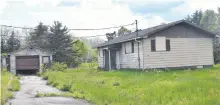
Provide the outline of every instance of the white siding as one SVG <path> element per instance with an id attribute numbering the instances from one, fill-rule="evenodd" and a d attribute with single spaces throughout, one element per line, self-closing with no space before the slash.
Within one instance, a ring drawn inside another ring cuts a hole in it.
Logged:
<path id="1" fill-rule="evenodd" d="M 101 53 L 100 52 L 101 49 L 102 51 L 101 50 L 102 54 L 103 54 L 103 48 L 99 48 L 98 51 L 99 49 L 98 54 L 98 67 L 103 68 L 104 68 L 104 55 L 102 55 L 100 56 Z"/>
<path id="2" fill-rule="evenodd" d="M 122 47 L 120 51 L 120 67 L 123 68 L 138 68 L 138 43 L 136 42 L 134 42 L 134 53 L 131 53 L 125 54 L 125 45 L 126 47 L 125 43 L 122 43 Z M 143 58 L 142 53 L 142 44 L 140 41 L 140 47 L 139 45 L 140 52 L 139 50 L 140 56 L 140 65 L 142 69 L 143 62 L 142 64 L 143 59 L 141 58 Z"/>
<path id="3" fill-rule="evenodd" d="M 144 68 L 157 68 L 176 67 L 187 66 L 206 65 L 212 65 L 214 64 L 213 57 L 213 53 L 212 38 L 169 38 L 170 40 L 170 45 L 171 51 L 151 52 L 151 46 L 150 39 L 144 39 Z"/>

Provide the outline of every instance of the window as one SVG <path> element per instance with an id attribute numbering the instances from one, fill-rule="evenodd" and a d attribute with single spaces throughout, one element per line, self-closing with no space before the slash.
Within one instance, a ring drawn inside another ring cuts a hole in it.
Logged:
<path id="1" fill-rule="evenodd" d="M 151 40 L 151 52 L 160 51 L 170 51 L 170 39 L 165 39 L 165 37 L 161 38 L 163 37 L 156 37 L 156 38 Z"/>
<path id="2" fill-rule="evenodd" d="M 152 41 L 151 39 L 151 50 L 152 52 L 156 51 L 155 40 L 154 38 Z"/>
<path id="3" fill-rule="evenodd" d="M 166 51 L 166 44 L 165 46 L 166 41 L 165 37 L 156 37 L 156 51 Z"/>
<path id="4" fill-rule="evenodd" d="M 48 56 L 43 56 L 42 59 L 42 63 L 44 63 L 45 64 L 50 63 L 50 57 Z"/>
<path id="5" fill-rule="evenodd" d="M 125 54 L 132 53 L 134 53 L 134 41 L 130 41 L 132 42 L 126 42 L 125 45 Z"/>
<path id="6" fill-rule="evenodd" d="M 168 39 L 166 39 L 166 51 L 170 51 L 170 40 Z"/>

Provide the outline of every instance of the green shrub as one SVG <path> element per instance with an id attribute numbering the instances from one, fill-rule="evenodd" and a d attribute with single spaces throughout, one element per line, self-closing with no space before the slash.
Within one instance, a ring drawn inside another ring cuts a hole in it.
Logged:
<path id="1" fill-rule="evenodd" d="M 67 64 L 64 63 L 54 62 L 51 66 L 49 70 L 52 71 L 63 71 L 67 69 Z"/>
<path id="2" fill-rule="evenodd" d="M 69 91 L 71 88 L 72 84 L 64 84 L 62 88 L 60 89 L 64 91 Z"/>
<path id="3" fill-rule="evenodd" d="M 98 64 L 95 62 L 91 62 L 93 63 L 84 63 L 80 64 L 79 68 L 81 69 L 90 70 L 96 70 L 98 68 Z"/>

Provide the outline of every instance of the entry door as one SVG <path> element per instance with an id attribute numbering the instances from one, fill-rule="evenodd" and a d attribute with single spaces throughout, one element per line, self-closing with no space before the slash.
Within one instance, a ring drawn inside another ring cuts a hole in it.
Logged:
<path id="1" fill-rule="evenodd" d="M 16 56 L 16 70 L 34 70 L 39 69 L 39 56 Z"/>

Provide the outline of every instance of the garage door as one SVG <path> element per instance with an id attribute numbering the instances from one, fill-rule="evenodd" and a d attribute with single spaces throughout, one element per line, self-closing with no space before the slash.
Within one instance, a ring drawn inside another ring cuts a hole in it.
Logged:
<path id="1" fill-rule="evenodd" d="M 39 56 L 16 56 L 16 70 L 34 70 L 39 69 Z"/>

